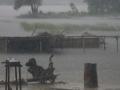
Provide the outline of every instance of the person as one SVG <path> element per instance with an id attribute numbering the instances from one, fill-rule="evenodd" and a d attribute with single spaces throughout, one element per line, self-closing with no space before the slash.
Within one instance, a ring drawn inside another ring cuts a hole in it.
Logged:
<path id="1" fill-rule="evenodd" d="M 50 76 L 54 74 L 54 70 L 55 70 L 52 59 L 54 56 L 54 54 L 50 54 L 52 55 L 49 57 L 49 64 L 47 70 L 48 73 L 46 73 Z"/>
<path id="2" fill-rule="evenodd" d="M 54 68 L 52 59 L 54 56 L 54 54 L 51 54 L 50 58 L 49 56 L 49 64 L 48 68 L 51 69 L 53 69 Z"/>

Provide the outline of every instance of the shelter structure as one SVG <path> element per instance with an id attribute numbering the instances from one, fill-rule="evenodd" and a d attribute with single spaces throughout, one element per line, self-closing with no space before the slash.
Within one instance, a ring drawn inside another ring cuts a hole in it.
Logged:
<path id="1" fill-rule="evenodd" d="M 13 58 L 9 60 L 4 61 L 6 62 L 1 62 L 5 64 L 5 72 L 6 70 L 5 77 L 6 75 L 5 84 L 5 90 L 12 90 L 12 87 L 10 85 L 10 70 L 11 68 L 15 68 L 15 80 L 16 86 L 16 90 L 22 90 L 21 77 L 21 68 L 22 66 L 19 61 L 17 61 Z"/>
<path id="2" fill-rule="evenodd" d="M 87 32 L 84 33 L 80 36 L 67 36 L 64 38 L 63 45 L 64 48 L 100 48 L 101 44 L 101 42 L 105 42 L 104 41 L 102 37 L 98 37 Z"/>
<path id="3" fill-rule="evenodd" d="M 104 41 L 102 37 L 96 37 L 98 36 L 88 34 L 88 33 L 81 36 L 72 36 L 56 35 L 52 35 L 48 33 L 44 32 L 46 33 L 42 33 L 36 36 L 28 37 L 0 37 L 0 52 L 9 53 L 33 53 L 48 52 L 48 53 L 53 51 L 54 49 L 59 48 L 99 48 L 101 45 L 101 40 L 103 40 Z"/>

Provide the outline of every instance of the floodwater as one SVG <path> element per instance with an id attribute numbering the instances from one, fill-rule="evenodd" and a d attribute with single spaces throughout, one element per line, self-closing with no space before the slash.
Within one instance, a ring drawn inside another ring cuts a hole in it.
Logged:
<path id="1" fill-rule="evenodd" d="M 55 73 L 60 74 L 57 79 L 56 81 L 59 82 L 66 82 L 66 84 L 63 84 L 47 85 L 48 86 L 36 84 L 32 85 L 30 84 L 26 86 L 23 86 L 23 90 L 48 90 L 48 89 L 57 87 L 58 88 L 68 88 L 72 89 L 77 90 L 83 89 L 83 85 L 84 81 L 83 82 L 84 74 L 84 63 L 97 63 L 98 76 L 99 84 L 99 89 L 120 89 L 120 48 L 118 53 L 117 51 L 116 48 L 116 40 L 114 39 L 109 38 L 107 39 L 106 40 L 107 44 L 107 48 L 105 51 L 102 47 L 98 49 L 84 49 L 86 50 L 80 49 L 59 49 L 53 58 L 54 65 L 56 69 L 55 68 Z M 29 36 L 32 34 L 29 32 L 25 32 L 20 26 L 20 22 L 24 21 L 31 22 L 46 22 L 58 24 L 62 23 L 66 23 L 79 24 L 79 25 L 83 24 L 104 24 L 104 23 L 116 26 L 116 25 L 120 25 L 120 23 L 119 19 L 116 19 L 112 17 L 83 17 L 67 19 L 17 19 L 13 16 L 15 15 L 8 15 L 7 11 L 6 13 L 0 13 L 0 36 L 12 36 L 10 37 L 17 36 Z M 48 64 L 48 59 L 50 55 L 41 53 L 39 54 L 25 54 L 27 53 L 19 54 L 5 54 L 1 53 L 0 56 L 0 60 L 1 62 L 7 59 L 7 58 L 11 58 L 13 57 L 21 62 L 23 66 L 22 69 L 22 78 L 26 79 L 31 77 L 31 76 L 27 71 L 27 67 L 25 67 L 25 63 L 27 62 L 29 58 L 33 57 L 37 59 L 37 63 L 45 68 L 47 68 Z M 92 31 L 91 33 L 101 35 L 119 35 L 119 32 L 115 31 L 115 32 L 108 31 L 108 32 L 99 31 L 99 32 Z M 4 69 L 5 71 L 4 65 L 0 64 L 0 80 L 4 80 L 5 73 Z M 13 69 L 11 69 L 11 80 L 15 79 L 14 78 Z M 78 36 L 78 32 L 72 32 L 74 33 L 69 33 L 70 35 L 74 34 L 75 35 L 77 34 Z M 1 90 L 5 87 L 1 86 L 0 85 L 0 90 Z M 120 47 L 120 43 L 119 41 L 119 45 Z M 9 9 L 7 8 L 10 13 Z"/>
<path id="2" fill-rule="evenodd" d="M 116 50 L 116 45 L 115 40 L 108 39 L 107 42 L 107 48 L 105 51 L 102 47 L 98 49 L 84 49 L 86 50 L 80 49 L 63 49 L 58 50 L 58 51 L 53 58 L 54 65 L 56 69 L 55 68 L 55 73 L 60 74 L 57 79 L 56 81 L 59 82 L 65 82 L 68 84 L 57 84 L 49 86 L 50 87 L 56 87 L 61 88 L 59 87 L 66 88 L 73 88 L 78 87 L 82 89 L 84 81 L 83 82 L 84 74 L 84 63 L 97 63 L 98 77 L 99 84 L 99 88 L 110 88 L 117 89 L 119 88 L 120 80 L 120 59 L 120 50 L 118 53 Z M 47 68 L 48 64 L 48 59 L 50 55 L 48 54 L 44 54 L 40 53 L 42 54 L 0 54 L 0 58 L 1 62 L 7 59 L 7 58 L 11 58 L 13 57 L 21 62 L 23 66 L 22 69 L 22 78 L 27 79 L 25 78 L 30 78 L 31 76 L 27 71 L 27 67 L 25 67 L 25 62 L 27 62 L 29 58 L 33 57 L 37 59 L 37 63 L 45 68 Z M 40 87 L 45 87 L 41 85 L 41 86 L 37 84 L 38 85 L 32 85 L 24 86 L 24 89 L 22 90 L 34 90 L 31 88 L 35 87 L 34 88 L 36 87 L 36 90 L 41 90 Z M 4 75 L 5 77 L 4 65 L 0 64 L 0 78 L 1 80 L 5 78 Z M 11 69 L 11 80 L 14 80 L 14 76 L 13 71 L 15 69 Z M 37 88 L 38 87 L 40 88 Z M 29 89 L 30 88 L 32 89 Z"/>

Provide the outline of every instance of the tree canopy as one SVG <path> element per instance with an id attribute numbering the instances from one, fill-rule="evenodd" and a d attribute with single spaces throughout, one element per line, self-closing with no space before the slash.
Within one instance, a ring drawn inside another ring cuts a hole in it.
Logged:
<path id="1" fill-rule="evenodd" d="M 78 14 L 79 12 L 77 8 L 73 2 L 71 2 L 70 5 L 71 8 L 73 13 Z"/>
<path id="2" fill-rule="evenodd" d="M 88 9 L 90 13 L 95 14 L 105 14 L 108 13 L 106 14 L 116 13 L 120 13 L 120 0 L 84 0 L 88 5 Z"/>
<path id="3" fill-rule="evenodd" d="M 32 14 L 34 14 L 38 13 L 38 7 L 42 4 L 42 0 L 15 0 L 14 6 L 14 10 L 15 8 L 16 10 L 23 6 L 30 6 L 31 8 Z"/>

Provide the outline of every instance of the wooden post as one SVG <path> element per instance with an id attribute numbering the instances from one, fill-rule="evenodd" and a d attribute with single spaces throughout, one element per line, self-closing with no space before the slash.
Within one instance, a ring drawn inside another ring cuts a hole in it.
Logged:
<path id="1" fill-rule="evenodd" d="M 82 46 L 84 53 L 85 51 L 85 37 L 83 37 L 82 40 Z"/>
<path id="2" fill-rule="evenodd" d="M 21 65 L 19 68 L 19 86 L 20 90 L 22 90 L 21 78 Z"/>
<path id="3" fill-rule="evenodd" d="M 104 35 L 104 50 L 106 50 L 106 46 L 105 37 Z"/>
<path id="4" fill-rule="evenodd" d="M 6 76 L 5 74 L 6 78 L 5 79 L 5 90 L 8 90 L 7 86 L 8 88 L 8 67 L 9 66 L 5 65 Z"/>
<path id="5" fill-rule="evenodd" d="M 17 67 L 15 65 L 15 76 L 16 86 L 16 90 L 18 90 L 18 85 L 17 74 Z"/>
<path id="6" fill-rule="evenodd" d="M 8 60 L 8 66 L 7 64 L 8 70 L 7 69 L 8 73 L 8 85 L 7 83 L 8 87 L 8 90 L 10 89 L 10 64 Z"/>
<path id="7" fill-rule="evenodd" d="M 41 40 L 39 42 L 39 52 L 43 51 L 42 50 L 42 47 Z"/>
<path id="8" fill-rule="evenodd" d="M 72 37 L 70 41 L 71 41 L 71 45 L 73 49 L 74 48 L 73 39 Z"/>
<path id="9" fill-rule="evenodd" d="M 9 52 L 8 51 L 8 38 L 6 38 L 5 41 L 5 53 Z"/>
<path id="10" fill-rule="evenodd" d="M 89 63 L 85 63 L 84 70 L 85 68 L 84 75 L 84 87 L 87 88 L 98 88 L 98 81 L 97 75 L 97 71 L 96 67 L 97 69 L 96 64 Z"/>
<path id="11" fill-rule="evenodd" d="M 116 50 L 118 54 L 119 48 L 119 46 L 118 43 L 119 45 L 118 40 L 118 36 L 116 36 Z"/>

